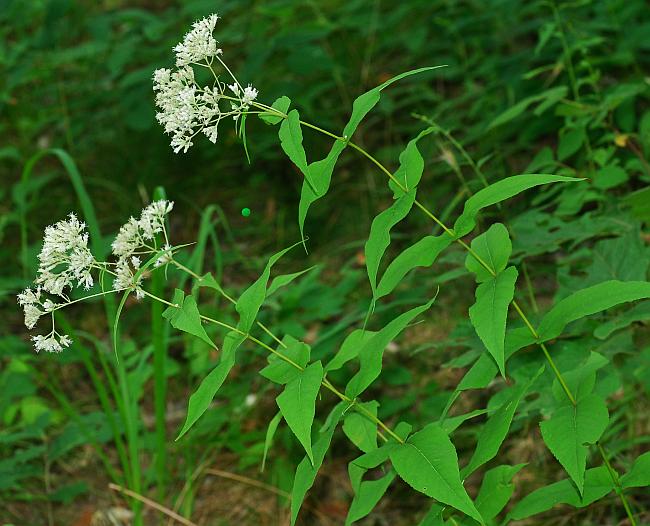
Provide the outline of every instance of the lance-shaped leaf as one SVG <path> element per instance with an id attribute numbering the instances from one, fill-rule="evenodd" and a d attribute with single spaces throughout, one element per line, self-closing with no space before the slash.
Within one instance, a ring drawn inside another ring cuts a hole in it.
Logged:
<path id="1" fill-rule="evenodd" d="M 293 163 L 297 166 L 303 175 L 306 182 L 315 193 L 319 193 L 311 179 L 310 173 L 303 144 L 303 138 L 300 121 L 300 117 L 298 111 L 294 109 L 287 114 L 287 118 L 283 120 L 278 133 L 280 140 L 282 149 Z"/>
<path id="2" fill-rule="evenodd" d="M 314 462 L 311 440 L 311 431 L 315 413 L 315 404 L 320 388 L 323 377 L 323 370 L 321 362 L 317 361 L 302 371 L 287 384 L 283 392 L 277 397 L 276 401 L 285 420 L 290 428 L 303 446 L 310 460 Z"/>
<path id="3" fill-rule="evenodd" d="M 476 224 L 476 217 L 480 210 L 508 199 L 528 189 L 541 185 L 557 182 L 576 182 L 583 179 L 545 174 L 524 174 L 509 177 L 492 184 L 476 193 L 466 201 L 463 212 L 454 224 L 454 230 L 457 236 L 461 237 L 472 231 Z"/>
<path id="4" fill-rule="evenodd" d="M 324 371 L 328 372 L 340 369 L 346 363 L 358 356 L 360 350 L 366 342 L 376 334 L 377 332 L 360 329 L 356 329 L 347 336 L 336 354 L 326 366 Z"/>
<path id="5" fill-rule="evenodd" d="M 450 245 L 453 240 L 450 236 L 444 234 L 440 236 L 427 236 L 406 249 L 395 258 L 388 266 L 382 276 L 374 296 L 375 300 L 387 295 L 396 287 L 407 273 L 417 267 L 428 267 L 432 265 L 442 251 Z"/>
<path id="6" fill-rule="evenodd" d="M 290 105 L 291 101 L 287 96 L 283 96 L 275 100 L 271 106 L 271 107 L 276 110 L 282 114 L 286 115 Z M 272 125 L 278 124 L 283 120 L 283 116 L 277 114 L 270 111 L 262 112 L 257 116 L 266 123 Z"/>
<path id="7" fill-rule="evenodd" d="M 188 411 L 185 422 L 176 440 L 180 439 L 194 424 L 208 408 L 212 400 L 220 388 L 235 364 L 237 350 L 245 340 L 254 322 L 266 296 L 266 290 L 272 266 L 289 250 L 297 245 L 294 245 L 271 256 L 264 270 L 258 279 L 243 292 L 236 304 L 236 309 L 240 316 L 236 331 L 230 331 L 225 338 L 219 363 L 215 367 L 201 382 L 196 391 L 191 395 L 188 406 Z"/>
<path id="8" fill-rule="evenodd" d="M 516 282 L 518 273 L 515 267 L 510 267 L 503 271 L 478 286 L 475 293 L 476 301 L 469 309 L 470 320 L 475 329 L 477 334 L 497 364 L 502 375 L 505 379 L 505 339 L 508 308 L 514 296 Z"/>
<path id="9" fill-rule="evenodd" d="M 560 335 L 567 324 L 587 316 L 592 315 L 623 303 L 650 298 L 650 282 L 640 281 L 634 281 L 624 282 L 616 280 L 610 280 L 578 291 L 558 302 L 543 318 L 537 330 L 541 341 L 547 341 Z"/>
<path id="10" fill-rule="evenodd" d="M 377 423 L 369 419 L 366 415 L 355 411 L 348 414 L 345 418 L 343 426 L 343 431 L 353 444 L 357 446 L 362 451 L 366 453 L 377 448 Z M 357 405 L 363 407 L 375 417 L 377 416 L 378 401 L 372 401 L 370 402 L 358 402 Z"/>
<path id="11" fill-rule="evenodd" d="M 327 156 L 323 159 L 308 165 L 311 183 L 303 182 L 299 206 L 299 228 L 304 240 L 304 223 L 309 209 L 314 202 L 324 196 L 328 192 L 333 171 L 340 155 L 347 145 L 347 140 L 351 139 L 357 128 L 363 119 L 374 107 L 380 100 L 381 91 L 393 83 L 406 77 L 435 69 L 442 66 L 421 68 L 403 73 L 392 78 L 358 97 L 354 102 L 351 116 L 343 131 L 344 141 L 336 140 Z"/>
<path id="12" fill-rule="evenodd" d="M 442 428 L 437 424 L 430 424 L 420 431 L 411 436 L 406 442 L 395 447 L 390 453 L 390 459 L 398 474 L 403 480 L 419 492 L 450 506 L 462 512 L 483 524 L 483 519 L 463 486 L 460 479 L 457 456 L 455 448 Z"/>
<path id="13" fill-rule="evenodd" d="M 428 309 L 436 298 L 434 298 L 424 305 L 414 308 L 399 316 L 390 322 L 365 343 L 359 352 L 360 366 L 359 370 L 346 386 L 346 395 L 352 398 L 356 398 L 381 374 L 383 353 L 386 347 L 414 318 Z"/>
<path id="14" fill-rule="evenodd" d="M 520 520 L 548 510 L 559 504 L 567 504 L 579 508 L 584 507 L 600 499 L 612 491 L 614 487 L 611 476 L 607 470 L 606 465 L 587 470 L 585 476 L 584 495 L 580 495 L 570 480 L 566 479 L 560 481 L 538 489 L 523 497 L 514 507 L 507 518 L 515 520 Z"/>
<path id="15" fill-rule="evenodd" d="M 597 442 L 608 425 L 609 417 L 607 408 L 603 399 L 593 393 L 577 401 L 576 406 L 570 405 L 564 406 L 556 410 L 549 419 L 540 423 L 542 436 L 547 446 L 567 472 L 576 485 L 581 496 L 584 490 L 586 461 L 589 444 L 593 444 Z"/>
<path id="16" fill-rule="evenodd" d="M 390 231 L 395 225 L 407 216 L 412 207 L 415 197 L 415 189 L 412 190 L 398 198 L 390 207 L 379 214 L 373 219 L 368 239 L 365 244 L 365 255 L 367 272 L 373 294 L 376 295 L 377 277 L 381 260 L 390 243 Z"/>
<path id="17" fill-rule="evenodd" d="M 306 455 L 297 467 L 292 490 L 291 499 L 291 526 L 295 524 L 299 512 L 307 492 L 312 486 L 315 480 L 317 474 L 322 464 L 326 453 L 329 448 L 333 434 L 342 416 L 350 407 L 348 403 L 341 402 L 331 412 L 326 423 L 319 433 L 313 446 L 313 461 Z"/>
<path id="18" fill-rule="evenodd" d="M 281 420 L 282 416 L 281 412 L 278 412 L 269 423 L 265 437 L 263 456 L 262 460 L 261 471 L 264 471 L 268 452 L 272 444 L 278 426 Z"/>
<path id="19" fill-rule="evenodd" d="M 400 154 L 399 159 L 399 167 L 393 175 L 393 178 L 389 180 L 389 187 L 393 190 L 395 200 L 416 188 L 420 181 L 424 170 L 424 160 L 417 146 L 418 141 L 425 136 L 436 130 L 434 127 L 429 127 L 418 134 L 418 136 L 411 140 Z"/>
<path id="20" fill-rule="evenodd" d="M 174 295 L 172 302 L 179 307 L 172 306 L 168 307 L 161 315 L 168 320 L 173 327 L 177 329 L 193 335 L 197 337 L 212 347 L 216 349 L 217 347 L 207 334 L 202 324 L 200 315 L 194 296 L 185 296 L 182 290 L 176 289 Z"/>
<path id="21" fill-rule="evenodd" d="M 515 412 L 520 402 L 525 396 L 532 385 L 542 373 L 545 370 L 543 365 L 533 377 L 528 380 L 525 384 L 516 388 L 508 400 L 495 412 L 490 417 L 481 430 L 475 450 L 469 463 L 462 471 L 462 476 L 464 480 L 468 477 L 478 468 L 489 461 L 497 455 L 498 451 L 506 437 L 510 428 Z"/>
<path id="22" fill-rule="evenodd" d="M 306 367 L 309 361 L 311 351 L 310 346 L 297 340 L 290 335 L 286 335 L 282 340 L 284 345 L 278 347 L 277 352 L 289 359 L 292 363 L 279 357 L 277 354 L 270 354 L 268 357 L 269 364 L 259 372 L 264 377 L 278 384 L 286 384 L 298 376 L 301 372 L 300 368 Z"/>
<path id="23" fill-rule="evenodd" d="M 395 477 L 395 472 L 391 470 L 387 474 L 380 478 L 375 480 L 362 480 L 349 509 L 345 524 L 347 526 L 366 517 L 375 507 L 385 493 Z"/>
<path id="24" fill-rule="evenodd" d="M 507 504 L 514 491 L 514 486 L 512 479 L 526 464 L 519 464 L 514 466 L 506 465 L 502 465 L 487 471 L 484 476 L 480 489 L 475 502 L 477 508 L 483 517 L 488 520 L 495 518 Z"/>

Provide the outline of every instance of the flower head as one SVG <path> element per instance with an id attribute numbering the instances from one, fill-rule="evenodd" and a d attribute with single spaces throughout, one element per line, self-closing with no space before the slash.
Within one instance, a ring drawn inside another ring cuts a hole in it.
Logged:
<path id="1" fill-rule="evenodd" d="M 75 285 L 82 286 L 87 289 L 93 285 L 91 270 L 96 261 L 88 247 L 88 235 L 85 230 L 85 224 L 79 221 L 72 212 L 68 218 L 46 228 L 43 247 L 38 257 L 39 265 L 36 281 L 46 292 L 57 295 L 63 295 L 65 288 L 71 288 Z"/>
<path id="2" fill-rule="evenodd" d="M 130 256 L 135 252 L 143 248 L 151 250 L 147 242 L 153 239 L 156 234 L 164 231 L 164 224 L 166 215 L 173 209 L 174 202 L 164 200 L 160 200 L 152 203 L 143 209 L 139 219 L 131 217 L 128 222 L 121 227 L 115 239 L 112 244 L 112 251 L 115 256 L 122 258 Z"/>
<path id="3" fill-rule="evenodd" d="M 33 336 L 32 339 L 36 352 L 44 351 L 57 353 L 70 346 L 72 342 L 70 338 L 66 335 L 62 335 L 53 330 L 51 333 L 45 336 L 41 335 Z"/>
<path id="4" fill-rule="evenodd" d="M 136 280 L 136 273 L 140 266 L 140 259 L 134 256 L 129 259 L 127 258 L 122 258 L 118 261 L 115 269 L 116 277 L 113 283 L 113 288 L 116 290 L 135 290 L 137 300 L 144 298 L 144 293 L 141 287 L 142 275 L 140 275 Z"/>
<path id="5" fill-rule="evenodd" d="M 251 86 L 243 88 L 220 57 L 222 50 L 217 47 L 217 43 L 212 34 L 219 16 L 213 14 L 194 23 L 191 31 L 185 35 L 183 42 L 174 47 L 177 69 L 173 71 L 165 68 L 156 70 L 153 75 L 153 89 L 155 93 L 156 104 L 160 111 L 155 115 L 158 121 L 172 138 L 171 143 L 174 153 L 185 152 L 193 145 L 193 137 L 202 132 L 213 144 L 217 140 L 219 122 L 225 117 L 232 117 L 235 122 L 247 111 L 259 92 Z M 214 76 L 214 81 L 211 87 L 197 84 L 192 67 L 195 63 L 210 70 Z M 216 59 L 233 78 L 234 83 L 228 86 L 220 80 L 212 67 Z M 230 101 L 230 109 L 219 106 L 223 100 Z M 227 86 L 235 97 L 225 94 Z"/>
<path id="6" fill-rule="evenodd" d="M 185 36 L 182 42 L 175 46 L 174 50 L 176 54 L 176 65 L 180 67 L 199 62 L 215 56 L 222 51 L 217 48 L 217 43 L 212 34 L 215 28 L 216 23 L 219 17 L 215 13 L 194 23 L 191 30 Z"/>

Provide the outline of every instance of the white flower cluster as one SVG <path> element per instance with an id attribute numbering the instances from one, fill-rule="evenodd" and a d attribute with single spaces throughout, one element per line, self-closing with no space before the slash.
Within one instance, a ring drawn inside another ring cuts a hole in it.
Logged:
<path id="1" fill-rule="evenodd" d="M 165 217 L 173 208 L 173 201 L 160 200 L 152 203 L 143 209 L 139 219 L 131 217 L 128 222 L 121 227 L 112 245 L 112 252 L 118 259 L 116 266 L 116 277 L 113 283 L 113 289 L 118 290 L 130 289 L 134 290 L 138 299 L 144 298 L 144 293 L 141 288 L 142 275 L 136 279 L 136 273 L 142 261 L 135 254 L 149 254 L 157 250 L 153 243 L 156 234 L 164 232 L 166 242 Z M 159 261 L 167 254 L 165 253 L 156 262 L 155 266 L 160 266 Z M 165 250 L 170 249 L 169 244 L 165 243 Z"/>
<path id="2" fill-rule="evenodd" d="M 18 304 L 23 308 L 25 324 L 31 331 L 43 315 L 53 312 L 59 305 L 48 298 L 44 298 L 44 293 L 60 297 L 65 301 L 69 301 L 66 295 L 66 289 L 77 287 L 88 289 L 93 285 L 92 269 L 98 265 L 88 246 L 88 236 L 84 223 L 79 221 L 73 213 L 68 218 L 45 228 L 43 247 L 38 256 L 39 266 L 35 281 L 36 287 L 26 289 L 18 295 Z M 49 334 L 31 337 L 36 351 L 59 352 L 70 345 L 71 341 L 69 337 L 57 332 L 53 327 Z"/>
<path id="3" fill-rule="evenodd" d="M 52 315 L 52 329 L 48 334 L 33 336 L 35 351 L 60 352 L 72 343 L 69 337 L 56 331 L 54 324 L 54 311 L 73 302 L 66 295 L 66 289 L 77 287 L 88 289 L 93 285 L 92 269 L 96 268 L 114 275 L 113 290 L 133 290 L 138 300 L 145 296 L 141 286 L 143 275 L 136 277 L 141 264 L 139 255 L 154 254 L 160 250 L 156 245 L 155 234 L 162 233 L 164 237 L 164 251 L 155 263 L 156 268 L 172 261 L 172 248 L 169 244 L 165 227 L 165 219 L 173 207 L 173 202 L 159 199 L 143 209 L 139 219 L 131 218 L 120 230 L 112 244 L 113 254 L 118 257 L 117 263 L 97 262 L 88 247 L 88 237 L 84 223 L 79 221 L 73 213 L 68 218 L 45 228 L 43 247 L 39 255 L 39 266 L 34 288 L 27 288 L 17 296 L 18 304 L 23 308 L 25 325 L 30 330 L 34 328 L 42 316 L 48 314 Z M 46 295 L 59 296 L 63 301 L 56 303 Z"/>
<path id="4" fill-rule="evenodd" d="M 36 283 L 42 285 L 43 290 L 53 295 L 63 295 L 65 287 L 72 288 L 74 283 L 87 289 L 93 285 L 93 279 L 90 272 L 95 260 L 88 247 L 88 235 L 85 231 L 85 224 L 77 219 L 75 215 L 71 213 L 68 218 L 46 228 L 43 247 L 38 257 L 39 261 L 39 268 Z"/>
<path id="5" fill-rule="evenodd" d="M 226 117 L 231 117 L 236 121 L 248 110 L 251 104 L 257 97 L 258 91 L 250 85 L 243 89 L 233 75 L 234 83 L 228 86 L 219 80 L 211 66 L 216 58 L 232 77 L 232 73 L 220 58 L 222 52 L 212 34 L 219 16 L 213 14 L 194 23 L 192 30 L 185 36 L 183 42 L 174 47 L 177 69 L 173 71 L 165 68 L 155 70 L 153 77 L 153 89 L 156 94 L 155 101 L 160 111 L 155 116 L 167 134 L 171 135 L 171 145 L 175 153 L 186 152 L 193 144 L 192 139 L 201 132 L 214 144 L 217 140 L 219 122 Z M 202 86 L 197 83 L 192 65 L 197 65 L 208 68 L 214 75 L 213 86 Z M 230 102 L 229 110 L 220 106 L 221 101 Z M 226 95 L 226 87 L 230 89 L 231 95 Z"/>

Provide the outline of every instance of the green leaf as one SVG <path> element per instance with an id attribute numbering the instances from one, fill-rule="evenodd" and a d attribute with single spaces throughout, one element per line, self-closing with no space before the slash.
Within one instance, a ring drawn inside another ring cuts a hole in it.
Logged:
<path id="1" fill-rule="evenodd" d="M 225 337 L 222 349 L 220 361 L 214 369 L 202 380 L 197 389 L 190 397 L 188 405 L 188 410 L 185 422 L 176 439 L 177 441 L 187 432 L 209 407 L 215 395 L 222 385 L 235 363 L 235 359 L 236 351 L 246 338 L 245 336 L 234 331 L 230 331 Z"/>
<path id="2" fill-rule="evenodd" d="M 162 316 L 169 321 L 172 326 L 177 329 L 193 335 L 199 338 L 213 348 L 216 349 L 217 347 L 207 334 L 202 324 L 199 311 L 194 296 L 185 296 L 183 291 L 176 288 L 172 302 L 179 307 L 169 307 L 163 312 Z"/>
<path id="3" fill-rule="evenodd" d="M 380 100 L 381 91 L 395 82 L 409 76 L 436 69 L 443 66 L 421 68 L 403 73 L 392 78 L 358 97 L 354 100 L 351 116 L 343 131 L 343 141 L 336 140 L 327 156 L 323 159 L 309 165 L 309 172 L 315 188 L 305 182 L 302 186 L 299 208 L 299 227 L 304 241 L 304 224 L 309 209 L 314 202 L 326 195 L 329 189 L 334 168 L 342 152 L 345 148 L 363 119 L 374 107 Z"/>
<path id="4" fill-rule="evenodd" d="M 400 154 L 399 159 L 400 166 L 393 175 L 393 179 L 389 179 L 389 187 L 393 190 L 395 199 L 400 198 L 410 191 L 415 190 L 421 179 L 424 168 L 424 160 L 417 146 L 417 142 L 423 137 L 431 133 L 438 128 L 430 127 L 417 134 L 419 135 L 411 140 Z"/>
<path id="5" fill-rule="evenodd" d="M 519 464 L 514 466 L 506 465 L 502 465 L 487 471 L 484 476 L 480 489 L 475 502 L 477 508 L 483 517 L 488 520 L 495 518 L 507 504 L 514 491 L 514 486 L 512 479 L 526 464 Z"/>
<path id="6" fill-rule="evenodd" d="M 302 132 L 300 122 L 299 112 L 295 109 L 289 112 L 286 119 L 283 120 L 278 133 L 281 142 L 281 146 L 283 150 L 292 162 L 297 166 L 304 176 L 304 179 L 314 192 L 318 193 L 311 179 L 307 162 L 305 150 L 302 144 L 303 140 Z"/>
<path id="7" fill-rule="evenodd" d="M 268 355 L 268 365 L 260 371 L 260 375 L 276 383 L 284 385 L 300 375 L 301 371 L 290 363 L 282 359 L 275 354 Z M 309 362 L 311 349 L 308 345 L 295 339 L 291 335 L 286 335 L 283 339 L 284 346 L 278 346 L 278 352 L 285 356 L 304 369 Z"/>
<path id="8" fill-rule="evenodd" d="M 512 245 L 508 231 L 504 225 L 500 223 L 495 223 L 484 233 L 473 239 L 471 245 L 472 250 L 493 270 L 494 274 L 502 272 L 506 267 L 512 251 Z M 468 270 L 476 275 L 476 280 L 480 283 L 490 279 L 494 276 L 470 253 L 466 256 L 465 265 Z"/>
<path id="9" fill-rule="evenodd" d="M 261 471 L 264 471 L 268 452 L 272 444 L 272 442 L 278 426 L 281 420 L 282 416 L 281 412 L 278 412 L 269 423 L 265 437 L 263 456 L 262 460 Z"/>
<path id="10" fill-rule="evenodd" d="M 318 267 L 315 265 L 308 268 L 297 272 L 278 276 L 273 279 L 267 291 L 266 295 L 267 299 L 279 289 L 289 284 L 297 278 L 310 271 Z"/>
<path id="11" fill-rule="evenodd" d="M 585 471 L 584 495 L 580 495 L 570 480 L 566 479 L 541 488 L 526 495 L 514 507 L 508 515 L 509 519 L 521 520 L 536 514 L 544 512 L 559 504 L 567 504 L 579 508 L 584 507 L 600 499 L 612 491 L 613 483 L 605 465 Z"/>
<path id="12" fill-rule="evenodd" d="M 506 110 L 494 119 L 488 126 L 488 130 L 506 123 L 514 119 L 523 113 L 532 104 L 543 101 L 540 105 L 548 106 L 556 102 L 565 96 L 568 90 L 566 86 L 559 86 L 561 87 L 552 88 L 541 93 L 525 98 Z"/>
<path id="13" fill-rule="evenodd" d="M 367 273 L 369 278 L 372 291 L 374 297 L 376 294 L 378 272 L 381 260 L 390 243 L 390 231 L 395 225 L 407 216 L 412 207 L 415 197 L 415 188 L 400 197 L 387 209 L 383 211 L 373 219 L 368 239 L 365 244 L 364 250 L 365 254 Z"/>
<path id="14" fill-rule="evenodd" d="M 313 447 L 313 461 L 307 456 L 304 457 L 297 468 L 294 480 L 291 498 L 291 526 L 295 524 L 299 512 L 307 492 L 312 486 L 315 480 L 317 474 L 322 464 L 326 453 L 329 448 L 333 434 L 340 419 L 350 406 L 347 402 L 340 402 L 332 411 L 328 418 L 327 424 L 321 429 Z"/>
<path id="15" fill-rule="evenodd" d="M 619 186 L 628 181 L 629 177 L 626 171 L 618 165 L 606 165 L 595 173 L 594 176 L 593 183 L 595 187 L 603 190 L 607 190 Z"/>
<path id="16" fill-rule="evenodd" d="M 542 436 L 549 449 L 562 465 L 576 485 L 580 494 L 583 494 L 585 479 L 584 480 L 588 445 L 596 443 L 608 425 L 609 417 L 606 405 L 603 399 L 596 395 L 590 395 L 578 401 L 576 406 L 570 405 L 559 408 L 552 415 L 550 419 L 540 423 Z"/>
<path id="17" fill-rule="evenodd" d="M 356 412 L 351 412 L 345 418 L 343 426 L 343 431 L 353 444 L 357 446 L 362 452 L 367 453 L 377 448 L 377 423 L 372 421 L 368 417 Z M 378 405 L 376 401 L 364 402 L 356 404 L 363 407 L 376 417 Z"/>
<path id="18" fill-rule="evenodd" d="M 576 182 L 583 179 L 545 174 L 523 174 L 509 177 L 492 184 L 476 193 L 465 202 L 463 213 L 456 221 L 454 226 L 454 230 L 457 237 L 462 237 L 472 231 L 476 224 L 476 217 L 480 210 L 508 199 L 528 189 L 541 185 L 558 182 Z"/>
<path id="19" fill-rule="evenodd" d="M 597 352 L 591 352 L 586 360 L 581 363 L 573 370 L 563 373 L 563 378 L 565 383 L 577 401 L 592 393 L 596 380 L 596 372 L 610 362 L 606 358 Z M 556 377 L 553 383 L 552 390 L 553 394 L 558 401 L 562 401 L 566 400 L 566 392 Z"/>
<path id="20" fill-rule="evenodd" d="M 650 301 L 645 301 L 636 305 L 631 309 L 614 318 L 613 319 L 601 324 L 595 329 L 593 334 L 597 338 L 602 340 L 607 339 L 613 332 L 627 327 L 634 322 L 650 320 Z"/>
<path id="21" fill-rule="evenodd" d="M 226 335 L 219 363 L 201 382 L 198 388 L 190 397 L 186 420 L 176 440 L 180 439 L 194 424 L 208 408 L 212 400 L 220 388 L 235 364 L 237 350 L 245 340 L 254 322 L 266 296 L 266 289 L 272 266 L 288 251 L 297 245 L 294 245 L 271 256 L 264 270 L 258 279 L 243 292 L 236 304 L 236 309 L 240 317 L 237 327 L 237 331 L 230 331 Z"/>
<path id="22" fill-rule="evenodd" d="M 577 152 L 584 143 L 586 138 L 586 134 L 584 128 L 577 128 L 564 133 L 560 138 L 557 153 L 558 160 L 562 161 L 570 157 Z"/>
<path id="23" fill-rule="evenodd" d="M 468 495 L 460 480 L 456 450 L 446 434 L 438 424 L 429 424 L 425 428 L 411 436 L 406 442 L 395 447 L 390 453 L 390 459 L 397 472 L 402 479 L 416 490 L 436 500 L 449 505 L 484 524 L 483 519 Z"/>
<path id="24" fill-rule="evenodd" d="M 541 342 L 555 338 L 561 334 L 567 324 L 587 316 L 592 315 L 623 303 L 650 298 L 650 283 L 643 281 L 622 282 L 617 280 L 611 280 L 578 291 L 558 302 L 543 318 L 537 330 Z"/>
<path id="25" fill-rule="evenodd" d="M 639 456 L 634 462 L 630 471 L 621 478 L 621 484 L 623 488 L 644 487 L 650 486 L 650 451 Z"/>
<path id="26" fill-rule="evenodd" d="M 479 436 L 476 448 L 469 463 L 462 471 L 462 476 L 464 480 L 478 468 L 496 456 L 509 431 L 515 412 L 521 400 L 525 396 L 532 385 L 542 373 L 545 370 L 543 365 L 531 379 L 525 384 L 515 389 L 513 394 L 488 420 L 481 430 Z"/>
<path id="27" fill-rule="evenodd" d="M 360 520 L 368 515 L 375 507 L 381 498 L 386 492 L 395 477 L 395 472 L 391 471 L 377 480 L 366 480 L 362 481 L 351 504 L 346 518 L 345 525 L 348 526 L 354 522 Z"/>
<path id="28" fill-rule="evenodd" d="M 275 100 L 271 107 L 280 112 L 286 114 L 292 101 L 286 96 L 283 96 Z M 271 112 L 263 112 L 258 115 L 261 120 L 268 124 L 273 125 L 277 124 L 283 120 L 283 117 L 275 114 Z"/>
<path id="29" fill-rule="evenodd" d="M 450 236 L 444 234 L 440 236 L 427 236 L 406 249 L 393 260 L 388 266 L 381 279 L 374 297 L 375 300 L 387 295 L 392 292 L 406 274 L 416 267 L 428 267 L 432 265 L 442 251 L 450 245 L 453 240 Z"/>
<path id="30" fill-rule="evenodd" d="M 494 277 L 478 286 L 475 293 L 476 301 L 469 309 L 469 314 L 471 322 L 484 345 L 497 364 L 502 375 L 505 379 L 505 339 L 507 315 L 509 306 L 514 296 L 516 282 L 518 273 L 515 267 L 510 267 Z"/>
<path id="31" fill-rule="evenodd" d="M 356 329 L 347 336 L 341 345 L 339 350 L 329 363 L 325 366 L 325 371 L 328 372 L 340 369 L 346 363 L 358 356 L 360 350 L 367 341 L 377 333 L 377 332 L 360 329 Z"/>
<path id="32" fill-rule="evenodd" d="M 290 428 L 303 446 L 310 460 L 314 463 L 311 441 L 311 431 L 315 413 L 315 404 L 320 388 L 323 377 L 323 370 L 321 362 L 317 361 L 302 371 L 292 380 L 286 386 L 283 392 L 277 397 L 276 401 L 285 420 Z"/>
<path id="33" fill-rule="evenodd" d="M 359 351 L 360 369 L 349 382 L 346 387 L 346 395 L 353 399 L 357 397 L 381 374 L 383 353 L 387 345 L 418 315 L 429 309 L 429 308 L 436 299 L 434 298 L 424 305 L 414 308 L 399 316 L 390 322 L 382 329 L 372 336 L 363 346 Z"/>

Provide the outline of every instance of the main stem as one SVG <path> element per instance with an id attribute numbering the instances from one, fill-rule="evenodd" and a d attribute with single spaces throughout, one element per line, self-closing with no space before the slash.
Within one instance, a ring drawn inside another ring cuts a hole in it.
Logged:
<path id="1" fill-rule="evenodd" d="M 408 191 L 395 176 L 379 161 L 362 147 L 356 144 L 349 139 L 337 135 L 310 123 L 299 121 L 303 125 L 339 141 L 344 142 L 369 160 L 376 166 L 404 192 Z M 479 262 L 492 276 L 496 276 L 495 271 L 466 243 L 456 236 L 455 232 L 444 224 L 441 220 L 419 201 L 415 199 L 414 203 L 424 214 L 441 227 L 444 232 L 450 236 Z M 617 476 L 610 464 L 603 446 L 597 442 L 597 447 L 605 463 L 627 515 L 633 526 L 637 524 Z M 538 342 L 541 349 L 554 374 L 572 405 L 576 406 L 577 402 L 575 397 L 571 391 L 544 343 Z M 512 304 L 533 337 L 538 340 L 539 336 L 530 321 L 517 302 L 513 300 Z M 286 118 L 286 114 L 264 105 L 259 104 L 259 108 L 274 112 L 279 116 Z"/>

